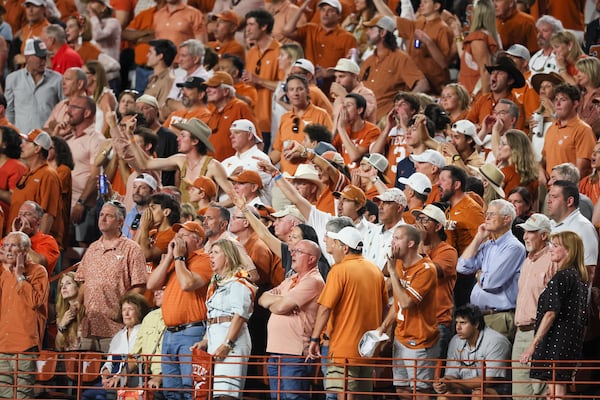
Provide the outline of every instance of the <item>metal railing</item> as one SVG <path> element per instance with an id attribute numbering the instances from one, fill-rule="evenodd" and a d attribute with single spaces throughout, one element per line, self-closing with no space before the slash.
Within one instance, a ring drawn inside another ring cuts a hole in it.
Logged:
<path id="1" fill-rule="evenodd" d="M 30 361 L 33 355 L 37 366 L 37 371 L 0 371 L 0 393 L 10 388 L 14 399 L 24 392 L 33 393 L 34 397 L 54 399 L 61 398 L 81 399 L 86 390 L 101 389 L 100 369 L 106 360 L 107 354 L 83 352 L 55 352 L 43 351 L 38 353 L 25 353 L 12 355 L 0 354 L 0 363 L 6 365 L 5 361 L 13 361 L 16 366 L 22 361 Z M 213 364 L 242 364 L 259 373 L 254 375 L 228 376 L 245 380 L 247 388 L 230 391 L 230 396 L 244 398 L 283 398 L 292 393 L 307 399 L 322 399 L 328 394 L 323 385 L 322 367 L 330 362 L 326 359 L 310 362 L 312 372 L 306 376 L 284 377 L 283 366 L 307 366 L 304 357 L 286 357 L 286 362 L 281 362 L 281 357 L 273 356 L 251 357 L 247 362 L 232 356 L 223 362 L 210 358 L 208 364 L 201 366 L 193 359 L 194 382 L 213 383 Z M 417 379 L 395 381 L 391 372 L 396 360 L 388 358 L 367 358 L 339 363 L 336 359 L 336 365 L 342 365 L 346 373 L 349 367 L 362 366 L 373 368 L 373 375 L 354 379 L 372 383 L 373 392 L 351 392 L 348 387 L 348 379 L 344 380 L 342 392 L 347 394 L 372 396 L 378 398 L 396 398 L 394 384 L 409 386 L 413 396 L 425 396 L 434 398 L 440 395 L 432 391 L 426 393 L 416 392 Z M 550 362 L 551 376 L 556 376 L 557 371 L 566 370 L 575 378 L 566 382 L 547 381 L 546 383 L 557 383 L 566 384 L 568 388 L 567 395 L 561 398 L 598 398 L 600 394 L 600 382 L 592 376 L 600 372 L 600 361 L 570 361 Z M 128 367 L 123 370 L 121 383 L 139 380 L 140 386 L 117 388 L 138 391 L 139 398 L 151 399 L 166 389 L 150 389 L 148 383 L 153 364 L 151 358 L 157 355 L 113 355 L 126 359 Z M 521 369 L 530 369 L 528 365 L 511 366 L 511 360 L 502 360 L 503 365 L 498 367 L 494 364 L 494 369 L 506 370 L 506 378 L 501 380 L 488 378 L 481 379 L 479 388 L 483 394 L 486 388 L 500 384 L 510 385 L 531 382 L 527 380 L 512 380 L 512 372 Z M 460 364 L 461 369 L 471 370 L 479 377 L 486 377 L 486 365 L 498 360 Z M 195 398 L 212 398 L 205 384 L 190 388 L 168 389 L 175 391 L 193 391 Z M 286 378 L 307 383 L 308 391 L 286 390 L 281 386 Z M 418 380 L 432 384 L 445 374 L 442 360 L 433 360 L 433 380 Z M 485 394 L 485 398 L 501 398 L 505 399 L 531 397 L 508 394 Z M 404 364 L 413 370 L 413 376 L 417 376 L 416 360 L 404 359 Z M 266 373 L 270 358 L 276 373 L 272 378 Z M 269 388 L 269 377 L 276 382 L 272 392 Z M 36 378 L 30 380 L 31 384 L 24 384 L 27 376 Z M 445 393 L 444 397 L 457 397 Z M 287 360 L 296 358 L 292 363 Z"/>

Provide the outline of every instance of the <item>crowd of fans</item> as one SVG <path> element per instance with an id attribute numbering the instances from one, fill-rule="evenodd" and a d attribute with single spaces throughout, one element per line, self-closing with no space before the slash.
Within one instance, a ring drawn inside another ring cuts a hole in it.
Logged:
<path id="1" fill-rule="evenodd" d="M 206 350 L 215 360 L 212 397 L 240 398 L 245 390 L 261 388 L 261 365 L 245 363 L 253 356 L 266 356 L 272 398 L 309 398 L 314 365 L 297 361 L 323 358 L 324 387 L 333 399 L 344 390 L 370 392 L 382 371 L 365 364 L 358 344 L 367 331 L 392 338 L 380 353 L 393 358 L 393 385 L 400 396 L 495 395 L 562 398 L 573 370 L 552 371 L 556 361 L 600 359 L 600 278 L 596 273 L 600 216 L 600 119 L 599 0 L 590 6 L 583 0 L 483 0 L 447 2 L 443 0 L 187 0 L 5 0 L 0 7 L 0 201 L 0 398 L 31 397 L 36 353 L 43 349 L 108 352 L 95 388 L 84 393 L 84 399 L 114 398 L 116 387 L 144 385 L 167 399 L 190 398 L 193 386 L 191 356 L 196 349 Z M 448 359 L 443 376 L 435 377 L 435 359 Z M 148 365 L 136 362 L 135 354 L 156 355 Z M 146 374 L 145 382 L 122 378 L 134 372 Z"/>

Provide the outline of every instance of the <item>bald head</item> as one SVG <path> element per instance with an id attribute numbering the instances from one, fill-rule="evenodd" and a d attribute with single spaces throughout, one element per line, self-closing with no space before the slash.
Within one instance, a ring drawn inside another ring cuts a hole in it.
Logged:
<path id="1" fill-rule="evenodd" d="M 292 253 L 292 267 L 298 274 L 303 274 L 308 272 L 316 267 L 321 254 L 321 251 L 319 245 L 312 241 L 304 239 L 299 241 L 291 251 Z"/>

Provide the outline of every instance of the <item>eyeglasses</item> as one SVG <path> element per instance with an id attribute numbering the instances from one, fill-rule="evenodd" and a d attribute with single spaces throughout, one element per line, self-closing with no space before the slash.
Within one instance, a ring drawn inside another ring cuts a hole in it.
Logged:
<path id="1" fill-rule="evenodd" d="M 290 251 L 291 254 L 297 253 L 306 255 L 311 256 L 313 255 L 307 252 L 296 249 L 293 249 L 291 250 Z"/>
<path id="2" fill-rule="evenodd" d="M 137 213 L 135 217 L 130 226 L 131 226 L 131 230 L 137 230 L 139 227 L 141 218 L 141 214 L 139 213 Z"/>
<path id="3" fill-rule="evenodd" d="M 431 218 L 428 217 L 424 215 L 419 215 L 421 216 L 416 217 L 416 222 L 423 224 L 426 224 L 431 221 Z"/>
<path id="4" fill-rule="evenodd" d="M 293 125 L 292 129 L 293 133 L 298 133 L 299 131 L 299 127 L 300 119 L 299 117 L 295 117 L 293 120 L 294 125 Z"/>

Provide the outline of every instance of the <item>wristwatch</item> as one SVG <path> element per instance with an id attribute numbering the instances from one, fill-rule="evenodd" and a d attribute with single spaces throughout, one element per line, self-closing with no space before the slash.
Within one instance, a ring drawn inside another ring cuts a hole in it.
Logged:
<path id="1" fill-rule="evenodd" d="M 184 256 L 177 256 L 179 257 L 174 257 L 174 260 L 177 261 L 181 261 L 185 262 L 186 261 L 186 257 Z"/>
<path id="2" fill-rule="evenodd" d="M 19 283 L 23 281 L 26 281 L 27 279 L 28 278 L 24 275 L 22 275 L 17 278 L 17 283 Z"/>
<path id="3" fill-rule="evenodd" d="M 461 156 L 458 154 L 456 154 L 452 156 L 452 161 L 455 161 L 453 162 L 461 160 Z"/>

